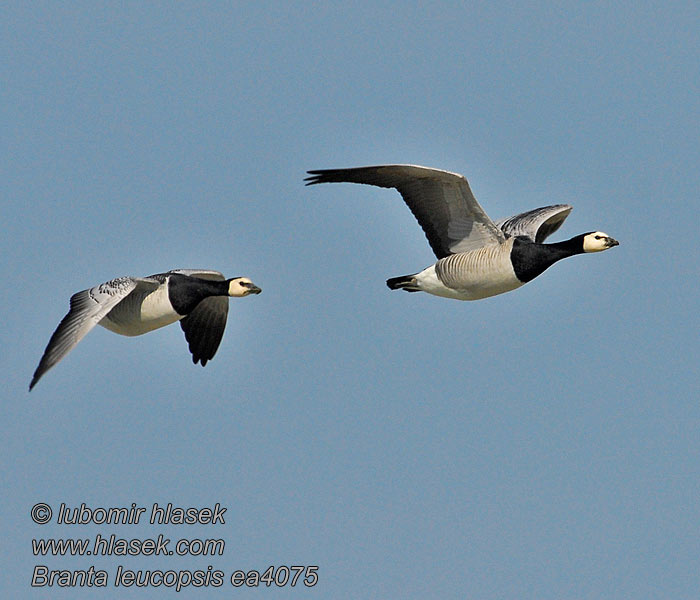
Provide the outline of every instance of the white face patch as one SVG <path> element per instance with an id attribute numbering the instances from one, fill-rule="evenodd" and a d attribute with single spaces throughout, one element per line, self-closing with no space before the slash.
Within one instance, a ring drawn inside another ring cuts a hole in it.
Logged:
<path id="1" fill-rule="evenodd" d="M 605 250 L 617 244 L 611 244 L 612 238 L 603 232 L 598 231 L 586 235 L 583 240 L 583 248 L 584 252 L 596 252 Z"/>
<path id="2" fill-rule="evenodd" d="M 232 297 L 242 297 L 250 294 L 252 289 L 248 286 L 254 285 L 250 279 L 246 277 L 241 277 L 231 281 L 229 285 L 228 295 Z M 253 289 L 258 289 L 254 287 Z"/>

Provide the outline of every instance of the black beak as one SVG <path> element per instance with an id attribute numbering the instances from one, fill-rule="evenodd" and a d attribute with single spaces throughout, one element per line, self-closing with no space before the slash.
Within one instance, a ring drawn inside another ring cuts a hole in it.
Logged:
<path id="1" fill-rule="evenodd" d="M 613 238 L 609 237 L 607 238 L 607 242 L 608 248 L 610 248 L 619 245 L 619 242 Z"/>
<path id="2" fill-rule="evenodd" d="M 245 283 L 244 286 L 248 289 L 248 293 L 251 294 L 260 294 L 262 290 L 257 286 L 251 283 Z"/>

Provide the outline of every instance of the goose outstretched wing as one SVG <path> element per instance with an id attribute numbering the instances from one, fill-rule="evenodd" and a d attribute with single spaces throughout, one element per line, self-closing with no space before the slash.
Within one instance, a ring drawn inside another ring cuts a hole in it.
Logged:
<path id="1" fill-rule="evenodd" d="M 71 297 L 69 311 L 59 324 L 51 337 L 32 379 L 29 387 L 30 391 L 45 373 L 57 363 L 84 338 L 86 334 L 98 324 L 113 308 L 133 291 L 138 288 L 149 291 L 158 288 L 159 282 L 148 278 L 121 277 L 109 281 L 89 289 L 78 292 Z"/>
<path id="2" fill-rule="evenodd" d="M 491 220 L 476 200 L 465 177 L 461 175 L 442 170 L 412 165 L 384 165 L 365 167 L 308 171 L 307 185 L 335 182 L 353 182 L 397 189 L 424 231 L 431 247 L 438 258 L 479 248 L 487 245 L 500 243 L 505 240 L 504 234 Z"/>

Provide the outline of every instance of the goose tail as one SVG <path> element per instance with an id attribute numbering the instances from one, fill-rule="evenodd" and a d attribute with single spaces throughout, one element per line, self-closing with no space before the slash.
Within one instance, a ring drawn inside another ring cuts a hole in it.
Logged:
<path id="1" fill-rule="evenodd" d="M 391 278 L 386 281 L 388 287 L 393 290 L 402 289 L 408 292 L 414 292 L 421 291 L 416 280 L 415 274 L 407 275 Z"/>

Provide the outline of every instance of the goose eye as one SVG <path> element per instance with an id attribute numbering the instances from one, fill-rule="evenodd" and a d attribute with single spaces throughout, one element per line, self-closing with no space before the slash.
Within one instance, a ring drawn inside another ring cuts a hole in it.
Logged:
<path id="1" fill-rule="evenodd" d="M 595 239 L 598 240 L 602 239 L 602 236 L 597 235 L 596 234 Z"/>

